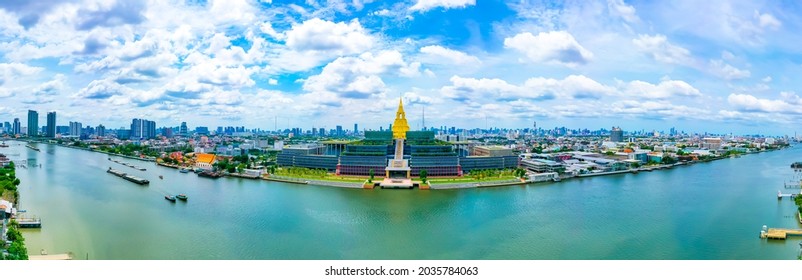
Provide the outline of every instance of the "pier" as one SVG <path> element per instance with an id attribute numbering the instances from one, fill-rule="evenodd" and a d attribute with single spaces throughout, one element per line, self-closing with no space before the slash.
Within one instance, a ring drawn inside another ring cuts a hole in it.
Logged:
<path id="1" fill-rule="evenodd" d="M 110 167 L 107 171 L 107 173 L 110 173 L 114 175 L 125 179 L 132 182 L 142 185 L 149 184 L 149 180 L 148 180 L 131 175 L 125 173 L 121 171 L 113 169 Z"/>
<path id="2" fill-rule="evenodd" d="M 779 201 L 785 197 L 791 198 L 793 200 L 796 196 L 800 195 L 798 194 L 790 193 L 786 194 L 779 191 L 778 190 L 777 197 Z"/>
<path id="3" fill-rule="evenodd" d="M 791 236 L 802 236 L 802 229 L 794 229 L 772 228 L 768 228 L 768 230 L 761 231 L 760 238 L 765 239 L 769 239 L 784 240 Z"/>
<path id="4" fill-rule="evenodd" d="M 18 222 L 20 228 L 41 228 L 42 224 L 40 218 L 19 218 L 15 220 Z"/>

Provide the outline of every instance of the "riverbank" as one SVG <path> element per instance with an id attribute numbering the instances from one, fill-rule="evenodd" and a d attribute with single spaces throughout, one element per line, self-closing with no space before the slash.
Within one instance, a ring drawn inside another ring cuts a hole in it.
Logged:
<path id="1" fill-rule="evenodd" d="M 82 147 L 78 147 L 73 145 L 68 145 L 56 143 L 48 141 L 28 139 L 11 139 L 14 141 L 20 141 L 30 143 L 35 143 L 48 144 L 63 147 L 81 150 L 100 153 L 110 155 L 122 157 L 132 159 L 149 162 L 154 162 L 157 160 L 154 158 L 145 157 L 145 158 L 133 156 L 118 154 L 100 150 Z"/>

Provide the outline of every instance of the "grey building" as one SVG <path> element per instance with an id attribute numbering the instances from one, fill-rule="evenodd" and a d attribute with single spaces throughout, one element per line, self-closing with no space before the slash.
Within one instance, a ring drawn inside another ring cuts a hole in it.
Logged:
<path id="1" fill-rule="evenodd" d="M 28 124 L 27 129 L 28 129 L 27 133 L 29 137 L 31 137 L 38 136 L 39 132 L 38 117 L 38 112 L 29 109 L 28 114 Z"/>
<path id="2" fill-rule="evenodd" d="M 48 112 L 47 116 L 47 120 L 46 137 L 50 138 L 54 138 L 56 135 L 56 113 L 55 111 L 53 112 Z"/>

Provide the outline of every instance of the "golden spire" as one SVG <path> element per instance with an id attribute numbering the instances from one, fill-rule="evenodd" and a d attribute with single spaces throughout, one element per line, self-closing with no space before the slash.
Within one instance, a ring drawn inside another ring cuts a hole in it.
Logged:
<path id="1" fill-rule="evenodd" d="M 406 139 L 406 133 L 409 129 L 409 126 L 405 117 L 405 113 L 403 107 L 402 99 L 399 97 L 399 105 L 396 113 L 396 117 L 392 127 L 393 135 L 393 139 Z"/>

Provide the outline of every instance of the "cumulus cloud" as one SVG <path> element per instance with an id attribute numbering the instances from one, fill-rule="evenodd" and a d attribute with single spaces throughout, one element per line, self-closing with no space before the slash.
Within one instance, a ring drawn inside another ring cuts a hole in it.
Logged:
<path id="1" fill-rule="evenodd" d="M 520 33 L 512 37 L 505 38 L 504 43 L 505 48 L 513 49 L 524 54 L 533 62 L 540 62 L 555 63 L 570 66 L 574 66 L 587 63 L 593 58 L 593 54 L 578 43 L 571 34 L 565 31 L 553 31 L 549 32 L 541 32 L 536 36 L 528 32 Z"/>
<path id="2" fill-rule="evenodd" d="M 359 53 L 373 47 L 374 40 L 356 19 L 347 23 L 343 22 L 333 22 L 316 18 L 305 21 L 301 24 L 293 26 L 291 30 L 286 33 L 286 46 L 298 51 L 318 51 L 332 53 L 336 55 L 343 55 Z"/>
<path id="3" fill-rule="evenodd" d="M 319 75 L 310 76 L 303 84 L 303 89 L 309 92 L 328 92 L 337 93 L 340 97 L 361 99 L 386 91 L 386 85 L 379 76 L 385 74 L 394 74 L 400 76 L 409 76 L 415 74 L 420 63 L 406 63 L 401 53 L 397 51 L 384 51 L 375 55 L 371 53 L 365 53 L 357 57 L 340 57 L 324 67 Z"/>
<path id="4" fill-rule="evenodd" d="M 614 93 L 616 89 L 601 84 L 587 77 L 580 75 L 571 75 L 561 80 L 539 77 L 530 78 L 521 85 L 513 85 L 504 80 L 495 78 L 491 79 L 485 78 L 478 79 L 453 76 L 450 80 L 453 85 L 441 87 L 441 92 L 445 97 L 462 102 L 469 102 L 488 99 L 501 101 L 524 100 L 547 100 L 559 97 L 577 99 L 597 99 L 604 95 Z"/>
<path id="5" fill-rule="evenodd" d="M 469 55 L 463 52 L 454 50 L 437 45 L 431 45 L 420 48 L 420 53 L 427 54 L 435 58 L 435 61 L 448 63 L 449 64 L 456 64 L 460 65 L 465 64 L 469 64 L 474 65 L 482 63 L 477 57 Z"/>
<path id="6" fill-rule="evenodd" d="M 665 36 L 660 34 L 652 36 L 641 34 L 638 39 L 633 39 L 633 44 L 642 52 L 647 54 L 657 61 L 671 64 L 688 65 L 692 65 L 692 60 L 690 51 L 684 48 L 669 43 Z"/>
<path id="7" fill-rule="evenodd" d="M 44 69 L 40 67 L 34 67 L 21 63 L 0 63 L 0 86 L 4 85 L 7 81 L 11 81 L 23 76 L 33 75 L 40 72 Z"/>
<path id="8" fill-rule="evenodd" d="M 418 0 L 415 4 L 408 9 L 411 11 L 425 12 L 435 8 L 441 7 L 445 9 L 458 8 L 464 8 L 468 6 L 473 6 L 476 4 L 476 0 Z"/>
<path id="9" fill-rule="evenodd" d="M 78 11 L 78 18 L 76 28 L 79 30 L 89 30 L 99 26 L 110 27 L 127 24 L 138 24 L 144 21 L 145 18 L 143 14 L 145 7 L 145 2 L 136 0 L 117 0 L 111 4 L 105 3 L 100 4 L 92 9 L 82 9 Z"/>
<path id="10" fill-rule="evenodd" d="M 701 96 L 700 91 L 684 81 L 676 80 L 666 80 L 662 81 L 658 84 L 653 84 L 642 81 L 636 80 L 625 84 L 622 88 L 623 93 L 640 98 L 657 99 L 664 99 L 679 96 Z"/>
<path id="11" fill-rule="evenodd" d="M 728 103 L 738 110 L 746 112 L 782 113 L 793 114 L 802 114 L 802 100 L 797 94 L 785 92 L 781 94 L 781 99 L 768 99 L 760 98 L 747 94 L 730 94 L 727 98 Z"/>

